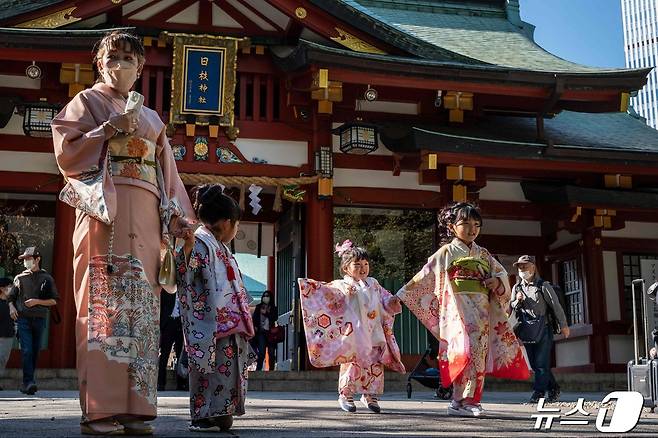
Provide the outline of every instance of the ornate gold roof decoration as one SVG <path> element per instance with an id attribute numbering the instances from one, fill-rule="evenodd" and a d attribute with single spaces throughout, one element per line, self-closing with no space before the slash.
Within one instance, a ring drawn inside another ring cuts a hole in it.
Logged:
<path id="1" fill-rule="evenodd" d="M 49 29 L 55 29 L 81 20 L 81 18 L 72 16 L 72 12 L 76 9 L 76 5 L 67 9 L 61 10 L 51 14 L 31 20 L 15 25 L 16 28 Z"/>
<path id="2" fill-rule="evenodd" d="M 370 44 L 352 35 L 344 30 L 340 28 L 336 27 L 336 31 L 338 32 L 339 36 L 330 38 L 334 41 L 354 51 L 358 52 L 374 54 L 385 54 L 387 53 Z"/>

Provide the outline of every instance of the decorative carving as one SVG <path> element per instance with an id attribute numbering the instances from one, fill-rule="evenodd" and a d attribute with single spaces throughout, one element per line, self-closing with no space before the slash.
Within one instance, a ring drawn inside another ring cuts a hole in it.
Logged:
<path id="1" fill-rule="evenodd" d="M 342 29 L 335 27 L 336 31 L 338 32 L 339 36 L 330 38 L 334 41 L 354 51 L 358 52 L 374 54 L 385 54 L 387 53 L 370 44 L 354 36 Z"/>
<path id="2" fill-rule="evenodd" d="M 194 157 L 196 161 L 207 161 L 208 159 L 209 150 L 208 143 L 208 139 L 205 137 L 198 136 L 200 137 L 196 137 L 194 147 Z"/>
<path id="3" fill-rule="evenodd" d="M 72 11 L 76 9 L 76 5 L 67 9 L 61 10 L 51 14 L 31 20 L 19 24 L 13 27 L 20 28 L 37 28 L 52 29 L 61 27 L 81 20 L 81 18 L 72 16 Z"/>
<path id="4" fill-rule="evenodd" d="M 295 14 L 297 18 L 301 19 L 305 19 L 307 16 L 307 12 L 305 8 L 301 7 L 297 7 L 295 10 Z"/>

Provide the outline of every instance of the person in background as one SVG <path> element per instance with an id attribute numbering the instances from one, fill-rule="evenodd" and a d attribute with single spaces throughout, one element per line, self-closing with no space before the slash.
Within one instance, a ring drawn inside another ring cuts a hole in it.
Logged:
<path id="1" fill-rule="evenodd" d="M 10 304 L 10 315 L 17 323 L 22 360 L 23 374 L 23 381 L 20 391 L 29 395 L 36 393 L 38 389 L 35 379 L 35 373 L 42 337 L 46 327 L 46 321 L 49 311 L 48 307 L 55 305 L 58 298 L 57 288 L 51 275 L 41 268 L 41 253 L 34 247 L 28 247 L 18 259 L 23 261 L 25 270 L 15 277 L 13 285 L 9 293 L 8 300 Z"/>
<path id="2" fill-rule="evenodd" d="M 167 374 L 167 363 L 173 346 L 176 357 L 176 364 L 180 361 L 184 343 L 183 338 L 183 333 L 180 314 L 180 304 L 177 298 L 176 294 L 170 294 L 165 292 L 161 292 L 160 311 L 160 347 L 158 377 L 158 390 L 165 390 Z M 176 390 L 182 390 L 187 391 L 187 380 L 179 377 L 176 372 Z"/>
<path id="3" fill-rule="evenodd" d="M 0 377 L 4 377 L 4 371 L 11 352 L 15 334 L 15 324 L 10 315 L 10 306 L 7 300 L 12 283 L 12 281 L 8 278 L 4 277 L 0 279 Z M 0 391 L 4 388 L 0 387 Z"/>
<path id="4" fill-rule="evenodd" d="M 547 281 L 542 280 L 537 269 L 534 256 L 523 255 L 513 264 L 518 270 L 519 282 L 514 286 L 513 299 L 511 303 L 513 309 L 522 308 L 537 318 L 547 315 L 549 305 L 556 316 L 563 335 L 569 338 L 570 332 L 565 313 L 551 284 Z M 559 401 L 560 389 L 550 369 L 551 351 L 553 344 L 553 332 L 548 322 L 548 318 L 545 318 L 546 323 L 541 337 L 537 343 L 524 343 L 529 362 L 534 372 L 533 394 L 530 399 L 530 403 L 537 403 L 548 390 L 547 402 L 555 402 Z"/>
<path id="5" fill-rule="evenodd" d="M 262 371 L 267 347 L 269 361 L 269 367 L 271 368 L 275 362 L 276 344 L 268 342 L 268 333 L 275 324 L 278 318 L 278 314 L 276 306 L 271 302 L 272 298 L 270 291 L 266 290 L 261 297 L 261 303 L 256 306 L 252 318 L 256 332 L 255 336 L 251 341 L 252 347 L 257 354 L 257 366 L 256 370 Z"/>

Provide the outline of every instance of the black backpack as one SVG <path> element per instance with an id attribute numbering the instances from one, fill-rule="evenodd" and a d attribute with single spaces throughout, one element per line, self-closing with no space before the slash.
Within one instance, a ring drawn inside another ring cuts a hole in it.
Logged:
<path id="1" fill-rule="evenodd" d="M 553 284 L 547 281 L 540 279 L 538 283 L 537 282 L 537 287 L 541 289 L 542 295 L 547 306 L 547 312 L 548 322 L 554 334 L 561 334 L 561 328 L 557 317 L 553 309 L 546 298 L 544 293 L 543 284 L 547 283 L 551 285 L 558 299 L 559 304 L 565 313 L 566 314 L 565 300 L 565 296 L 563 291 L 559 285 Z"/>

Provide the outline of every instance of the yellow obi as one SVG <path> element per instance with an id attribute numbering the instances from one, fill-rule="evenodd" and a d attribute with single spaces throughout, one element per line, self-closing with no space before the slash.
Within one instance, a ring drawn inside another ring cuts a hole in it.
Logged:
<path id="1" fill-rule="evenodd" d="M 113 136 L 109 141 L 109 151 L 113 176 L 118 176 L 137 179 L 150 183 L 157 187 L 156 164 L 155 160 L 156 144 L 148 139 L 130 135 Z"/>
<path id="2" fill-rule="evenodd" d="M 488 294 L 488 290 L 484 285 L 484 280 L 489 277 L 490 269 L 488 262 L 480 258 L 474 257 L 463 257 L 453 261 L 447 271 L 448 277 L 451 282 L 454 293 L 477 293 Z"/>

